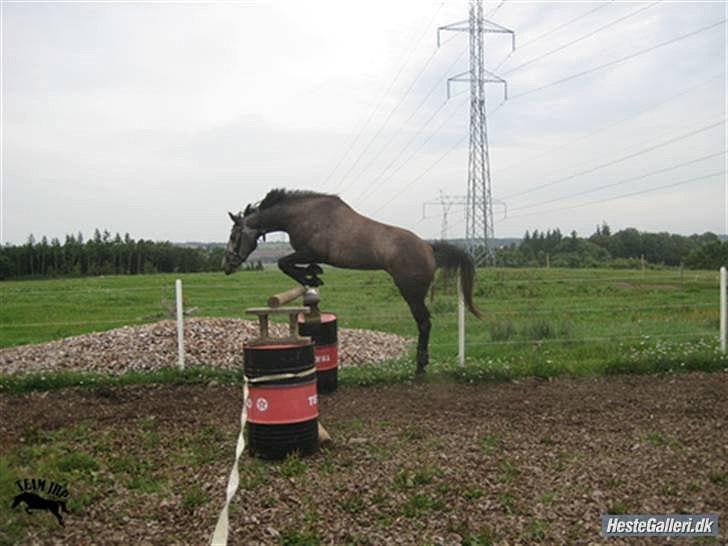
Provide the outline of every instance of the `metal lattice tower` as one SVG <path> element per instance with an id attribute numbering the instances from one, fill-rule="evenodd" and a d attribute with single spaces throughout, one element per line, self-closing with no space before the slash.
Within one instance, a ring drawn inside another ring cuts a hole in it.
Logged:
<path id="1" fill-rule="evenodd" d="M 485 69 L 484 38 L 485 33 L 510 33 L 512 37 L 512 48 L 515 49 L 515 33 L 511 30 L 496 24 L 483 18 L 482 0 L 471 0 L 468 20 L 438 28 L 438 46 L 440 42 L 439 34 L 441 30 L 469 32 L 470 70 L 448 79 L 448 99 L 450 95 L 450 82 L 470 81 L 470 135 L 467 196 L 466 201 L 466 237 L 468 248 L 477 266 L 493 262 L 494 252 L 492 241 L 494 234 L 492 198 L 491 193 L 490 161 L 488 143 L 485 87 L 486 83 L 502 83 L 507 97 L 506 81 Z"/>
<path id="2" fill-rule="evenodd" d="M 427 206 L 437 205 L 441 207 L 442 214 L 441 219 L 441 232 L 440 239 L 444 241 L 448 239 L 448 216 L 452 207 L 455 206 L 464 206 L 467 202 L 465 196 L 459 196 L 447 195 L 440 189 L 438 201 L 429 201 L 423 203 L 422 219 L 426 219 L 426 212 Z"/>
<path id="3" fill-rule="evenodd" d="M 440 190 L 439 195 L 439 200 L 423 202 L 422 216 L 422 220 L 427 219 L 427 206 L 437 206 L 441 207 L 441 240 L 447 240 L 448 236 L 448 216 L 453 206 L 460 207 L 468 207 L 468 198 L 464 195 L 449 195 Z M 503 206 L 503 218 L 507 218 L 507 207 L 505 202 L 497 199 L 493 199 L 491 204 Z"/>

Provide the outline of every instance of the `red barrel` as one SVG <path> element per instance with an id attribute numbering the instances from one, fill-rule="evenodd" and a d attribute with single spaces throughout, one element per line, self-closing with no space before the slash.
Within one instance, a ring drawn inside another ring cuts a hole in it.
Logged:
<path id="1" fill-rule="evenodd" d="M 338 344 L 337 321 L 336 315 L 332 313 L 321 313 L 321 321 L 306 321 L 304 314 L 298 317 L 299 335 L 310 337 L 315 344 L 315 359 L 317 374 L 317 389 L 320 394 L 327 394 L 336 391 L 338 384 Z"/>
<path id="2" fill-rule="evenodd" d="M 248 434 L 248 444 L 251 453 L 265 459 L 281 459 L 294 452 L 306 455 L 316 452 L 319 448 L 318 425 L 318 404 L 315 373 L 304 374 L 313 370 L 315 365 L 314 343 L 281 345 L 244 345 L 244 367 L 246 376 L 250 380 L 247 404 L 248 414 L 246 426 Z M 298 377 L 260 381 L 255 379 L 284 374 L 302 374 Z"/>

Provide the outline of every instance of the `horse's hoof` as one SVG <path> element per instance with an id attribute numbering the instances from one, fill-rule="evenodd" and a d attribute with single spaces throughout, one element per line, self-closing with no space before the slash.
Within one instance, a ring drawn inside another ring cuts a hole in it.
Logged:
<path id="1" fill-rule="evenodd" d="M 323 285 L 324 284 L 322 280 L 321 281 L 318 277 L 312 276 L 311 277 L 307 277 L 306 280 L 305 285 L 310 287 L 314 287 L 315 288 Z"/>

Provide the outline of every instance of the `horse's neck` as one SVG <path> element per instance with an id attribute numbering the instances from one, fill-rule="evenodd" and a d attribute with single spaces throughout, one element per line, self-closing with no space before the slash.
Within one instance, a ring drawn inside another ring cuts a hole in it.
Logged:
<path id="1" fill-rule="evenodd" d="M 259 212 L 258 222 L 261 230 L 267 233 L 279 231 L 288 231 L 289 221 L 289 215 L 287 209 L 284 205 L 277 205 Z"/>

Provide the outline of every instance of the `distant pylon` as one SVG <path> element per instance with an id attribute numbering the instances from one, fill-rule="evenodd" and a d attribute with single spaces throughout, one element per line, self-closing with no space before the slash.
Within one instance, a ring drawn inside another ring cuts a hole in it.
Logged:
<path id="1" fill-rule="evenodd" d="M 467 196 L 463 195 L 449 195 L 444 193 L 442 189 L 439 192 L 439 200 L 423 202 L 422 216 L 422 220 L 427 218 L 426 212 L 428 206 L 440 206 L 442 211 L 441 223 L 440 240 L 448 240 L 449 215 L 453 206 L 462 207 L 466 207 L 468 203 Z M 505 202 L 497 199 L 493 199 L 492 204 L 503 206 L 503 218 L 507 218 L 507 206 Z M 462 222 L 456 222 L 457 225 Z"/>
<path id="2" fill-rule="evenodd" d="M 442 190 L 439 191 L 439 201 L 429 201 L 423 203 L 423 220 L 426 216 L 426 207 L 429 205 L 439 205 L 442 211 L 441 222 L 441 228 L 440 239 L 445 241 L 448 237 L 448 218 L 450 210 L 453 206 L 461 206 L 466 205 L 467 201 L 465 196 L 454 196 L 445 194 Z"/>
<path id="3" fill-rule="evenodd" d="M 515 49 L 515 32 L 483 18 L 482 0 L 470 0 L 469 19 L 438 28 L 438 46 L 440 42 L 440 31 L 444 30 L 469 32 L 470 58 L 470 70 L 448 79 L 448 98 L 450 94 L 450 83 L 457 81 L 470 81 L 470 137 L 466 207 L 466 239 L 468 248 L 477 266 L 494 262 L 494 250 L 492 244 L 494 234 L 490 168 L 486 114 L 485 83 L 495 82 L 504 84 L 505 97 L 507 100 L 507 86 L 506 81 L 485 69 L 484 50 L 484 33 L 510 33 L 512 37 L 512 48 Z"/>

